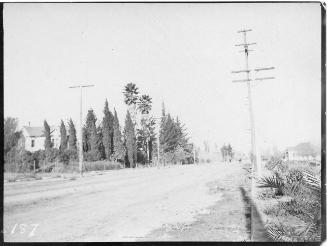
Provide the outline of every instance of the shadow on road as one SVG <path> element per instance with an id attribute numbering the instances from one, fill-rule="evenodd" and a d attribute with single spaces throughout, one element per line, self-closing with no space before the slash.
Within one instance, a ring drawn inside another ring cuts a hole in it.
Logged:
<path id="1" fill-rule="evenodd" d="M 248 239 L 252 241 L 256 241 L 265 242 L 271 241 L 268 236 L 263 222 L 259 213 L 258 212 L 257 208 L 248 194 L 246 190 L 242 187 L 240 187 L 240 191 L 242 195 L 243 204 L 245 209 L 246 226 L 247 232 L 249 236 Z"/>

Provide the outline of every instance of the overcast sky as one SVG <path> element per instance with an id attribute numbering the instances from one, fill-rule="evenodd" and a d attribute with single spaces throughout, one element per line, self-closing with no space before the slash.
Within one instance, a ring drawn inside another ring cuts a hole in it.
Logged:
<path id="1" fill-rule="evenodd" d="M 41 126 L 45 118 L 50 124 L 59 124 L 61 119 L 66 121 L 71 117 L 77 125 L 79 121 L 79 91 L 67 87 L 81 83 L 96 85 L 84 91 L 84 117 L 89 108 L 93 108 L 100 122 L 105 99 L 108 99 L 110 109 L 116 108 L 121 125 L 123 124 L 127 108 L 123 101 L 123 86 L 129 82 L 136 83 L 142 93 L 149 94 L 153 99 L 153 116 L 159 117 L 163 99 L 168 111 L 185 123 L 192 141 L 202 147 L 204 140 L 221 145 L 229 142 L 238 150 L 249 151 L 250 142 L 248 109 L 246 103 L 247 90 L 245 84 L 230 82 L 241 77 L 231 74 L 232 70 L 244 69 L 244 56 L 234 44 L 242 43 L 243 37 L 237 31 L 244 28 L 250 28 L 254 31 L 248 33 L 248 42 L 257 42 L 249 56 L 249 68 L 276 66 L 276 70 L 257 73 L 257 77 L 275 76 L 276 80 L 268 80 L 253 84 L 253 95 L 257 140 L 259 148 L 276 145 L 281 148 L 306 141 L 320 142 L 321 120 L 321 72 L 320 3 L 308 3 L 280 4 L 276 3 L 212 4 L 20 4 L 4 4 L 4 116 L 17 117 L 21 125 Z"/>

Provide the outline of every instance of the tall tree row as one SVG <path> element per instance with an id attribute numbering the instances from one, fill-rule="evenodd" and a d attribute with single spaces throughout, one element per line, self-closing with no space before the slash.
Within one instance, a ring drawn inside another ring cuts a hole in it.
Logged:
<path id="1" fill-rule="evenodd" d="M 108 100 L 105 100 L 103 112 L 102 121 L 98 121 L 93 109 L 88 110 L 82 130 L 82 148 L 85 161 L 111 160 L 126 163 L 126 166 L 133 168 L 139 163 L 148 164 L 152 162 L 155 157 L 158 157 L 157 144 L 158 139 L 160 143 L 160 152 L 161 160 L 172 163 L 179 163 L 186 162 L 192 153 L 184 125 L 180 121 L 178 117 L 174 118 L 166 111 L 163 104 L 161 118 L 154 118 L 151 113 L 152 107 L 152 98 L 146 94 L 140 94 L 139 89 L 134 83 L 128 83 L 124 88 L 124 101 L 128 108 L 124 126 L 120 125 L 116 110 L 112 113 L 109 108 Z M 78 145 L 76 129 L 72 119 L 70 119 L 66 128 L 64 121 L 60 121 L 60 150 L 53 148 L 51 138 L 52 130 L 46 120 L 44 122 L 44 147 L 47 158 L 52 159 L 57 155 L 56 150 L 62 160 L 77 159 L 77 153 Z M 9 119 L 5 123 L 5 134 L 9 136 L 5 138 L 5 152 L 9 150 L 13 140 L 17 124 L 15 120 Z M 157 125 L 160 126 L 160 134 L 156 132 Z"/>

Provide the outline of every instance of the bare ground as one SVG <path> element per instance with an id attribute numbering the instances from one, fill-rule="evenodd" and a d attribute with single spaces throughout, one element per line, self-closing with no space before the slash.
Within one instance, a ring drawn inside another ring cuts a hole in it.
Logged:
<path id="1" fill-rule="evenodd" d="M 110 171 L 98 175 L 75 179 L 60 179 L 10 183 L 4 183 L 4 241 L 149 241 L 165 240 L 176 241 L 180 240 L 229 241 L 242 241 L 247 239 L 243 204 L 240 196 L 239 187 L 242 183 L 243 172 L 240 164 L 232 164 L 214 163 L 216 164 L 189 165 L 160 168 L 129 169 Z"/>
<path id="2" fill-rule="evenodd" d="M 245 206 L 246 204 L 243 203 L 240 191 L 240 187 L 244 187 L 248 183 L 244 174 L 244 171 L 239 169 L 233 173 L 222 177 L 218 180 L 216 180 L 207 184 L 210 189 L 210 195 L 221 197 L 214 205 L 207 208 L 206 213 L 196 215 L 193 222 L 189 223 L 166 224 L 161 228 L 154 230 L 142 239 L 140 240 L 153 241 L 250 241 L 250 233 L 249 228 L 246 227 Z"/>

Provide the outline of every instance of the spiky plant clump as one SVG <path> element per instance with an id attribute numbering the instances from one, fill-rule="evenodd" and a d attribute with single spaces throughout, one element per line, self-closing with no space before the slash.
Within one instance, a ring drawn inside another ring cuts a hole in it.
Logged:
<path id="1" fill-rule="evenodd" d="M 274 241 L 289 242 L 297 241 L 293 231 L 288 227 L 283 226 L 279 224 L 273 224 L 272 226 L 268 226 L 267 229 L 268 236 Z"/>
<path id="2" fill-rule="evenodd" d="M 275 194 L 278 195 L 284 195 L 284 189 L 285 185 L 282 178 L 279 176 L 277 172 L 275 172 L 273 176 L 268 177 L 264 177 L 260 179 L 259 179 L 258 183 L 259 183 L 258 187 L 261 188 L 274 188 L 275 190 Z"/>
<path id="3" fill-rule="evenodd" d="M 287 202 L 283 202 L 279 204 L 289 216 L 295 216 L 301 220 L 304 224 L 294 225 L 292 233 L 286 233 L 285 225 L 278 225 L 274 224 L 267 227 L 268 236 L 275 241 L 319 241 L 321 233 L 321 199 L 320 195 L 321 187 L 321 183 L 320 179 L 309 172 L 305 171 L 303 171 L 294 176 L 294 173 L 285 175 L 289 179 L 282 186 L 280 180 L 271 178 L 264 180 L 265 184 L 264 187 L 283 187 L 284 193 L 291 197 L 291 201 Z M 293 183 L 289 181 L 293 179 Z"/>
<path id="4" fill-rule="evenodd" d="M 288 162 L 287 162 L 280 158 L 276 157 L 272 157 L 266 164 L 265 166 L 267 170 L 274 171 L 276 171 L 280 173 L 286 172 L 288 169 Z"/>

